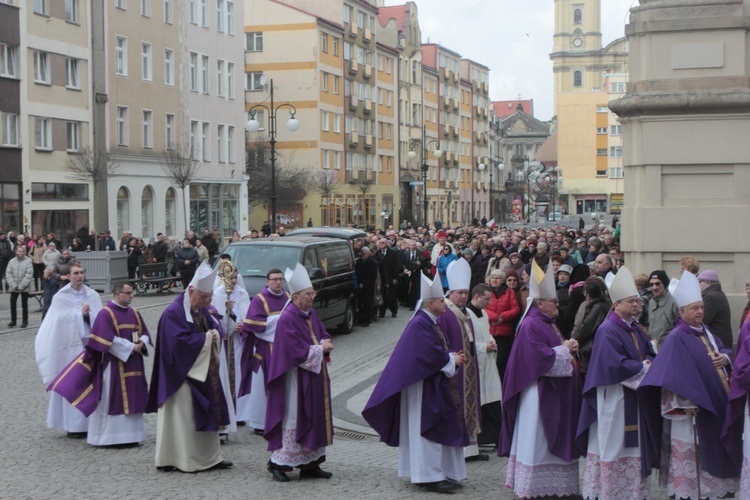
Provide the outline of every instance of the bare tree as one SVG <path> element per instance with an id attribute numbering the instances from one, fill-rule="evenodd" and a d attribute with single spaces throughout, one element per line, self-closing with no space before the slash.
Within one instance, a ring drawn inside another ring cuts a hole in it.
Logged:
<path id="1" fill-rule="evenodd" d="M 313 190 L 321 195 L 322 201 L 325 205 L 325 213 L 323 223 L 325 226 L 328 222 L 330 206 L 332 204 L 331 197 L 340 187 L 336 171 L 328 170 L 321 170 L 311 179 L 311 188 Z"/>
<path id="2" fill-rule="evenodd" d="M 120 174 L 120 166 L 110 153 L 103 149 L 87 146 L 69 156 L 64 168 L 69 172 L 74 179 L 93 184 L 93 196 L 95 209 L 94 213 L 99 215 L 94 222 L 99 225 L 106 225 L 108 207 L 107 198 L 107 181 L 109 176 Z"/>
<path id="3" fill-rule="evenodd" d="M 193 152 L 190 143 L 186 142 L 176 144 L 175 149 L 164 150 L 159 162 L 166 175 L 169 181 L 177 186 L 182 190 L 183 212 L 185 219 L 185 223 L 186 229 L 189 225 L 189 215 L 187 211 L 186 198 L 186 189 L 197 176 L 199 168 L 199 164 L 194 158 Z"/>
<path id="4" fill-rule="evenodd" d="M 362 196 L 360 211 L 362 215 L 361 218 L 361 222 L 363 226 L 366 219 L 365 212 L 365 204 L 366 196 L 371 190 L 374 184 L 374 180 L 366 177 L 358 177 L 357 179 L 350 181 L 361 194 Z"/>
<path id="5" fill-rule="evenodd" d="M 258 135 L 255 140 L 249 142 L 246 151 L 246 173 L 249 177 L 248 186 L 248 202 L 254 206 L 262 204 L 270 206 L 271 200 L 272 184 L 270 150 L 270 146 L 264 137 Z M 305 187 L 309 185 L 310 180 L 310 171 L 306 168 L 300 167 L 293 164 L 293 151 L 276 149 L 275 175 L 277 204 L 277 208 L 293 209 L 306 194 Z"/>

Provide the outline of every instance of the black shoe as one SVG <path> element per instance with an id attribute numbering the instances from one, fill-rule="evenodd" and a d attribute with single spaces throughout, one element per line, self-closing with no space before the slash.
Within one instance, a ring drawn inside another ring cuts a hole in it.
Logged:
<path id="1" fill-rule="evenodd" d="M 427 491 L 444 494 L 453 494 L 459 487 L 458 483 L 446 480 L 437 482 L 421 483 L 417 485 L 426 489 Z"/>
<path id="2" fill-rule="evenodd" d="M 20 327 L 22 328 L 26 328 L 28 325 L 28 323 L 27 322 L 23 322 Z"/>
<path id="3" fill-rule="evenodd" d="M 378 318 L 383 318 L 385 317 L 385 313 L 379 313 L 378 316 Z"/>
<path id="4" fill-rule="evenodd" d="M 14 322 L 9 322 L 7 326 L 13 328 L 11 327 L 16 327 L 16 323 Z"/>
<path id="5" fill-rule="evenodd" d="M 371 325 L 368 323 L 362 323 L 361 326 L 364 327 L 368 327 Z"/>
<path id="6" fill-rule="evenodd" d="M 281 482 L 289 482 L 290 480 L 286 473 L 280 470 L 273 468 L 269 467 L 268 471 L 272 474 L 274 481 Z"/>
<path id="7" fill-rule="evenodd" d="M 221 470 L 228 469 L 233 467 L 233 463 L 230 461 L 226 460 L 222 460 L 222 461 L 209 468 L 208 470 Z"/>
<path id="8" fill-rule="evenodd" d="M 237 426 L 246 426 L 246 422 L 244 421 L 238 421 L 236 422 Z"/>
<path id="9" fill-rule="evenodd" d="M 488 461 L 489 459 L 489 455 L 481 453 L 478 454 L 473 456 L 467 457 L 465 457 L 465 462 L 478 461 Z"/>
<path id="10" fill-rule="evenodd" d="M 300 470 L 300 478 L 315 478 L 328 479 L 332 477 L 332 473 L 323 470 L 318 466 L 311 469 L 304 469 Z"/>
<path id="11" fill-rule="evenodd" d="M 254 429 L 254 434 L 261 436 L 265 435 L 264 434 L 264 430 L 262 429 Z"/>
<path id="12" fill-rule="evenodd" d="M 67 436 L 70 438 L 75 439 L 82 439 L 87 437 L 87 432 L 67 432 Z"/>
<path id="13" fill-rule="evenodd" d="M 171 472 L 176 470 L 177 469 L 173 466 L 157 466 L 157 470 L 161 472 Z"/>
<path id="14" fill-rule="evenodd" d="M 397 317 L 397 313 L 392 313 L 391 316 L 391 318 L 395 318 Z"/>

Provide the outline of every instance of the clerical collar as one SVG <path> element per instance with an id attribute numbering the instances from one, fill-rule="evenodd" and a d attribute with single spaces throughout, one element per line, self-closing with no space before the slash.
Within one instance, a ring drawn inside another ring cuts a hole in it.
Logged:
<path id="1" fill-rule="evenodd" d="M 129 306 L 125 305 L 126 306 L 121 305 L 115 301 L 112 301 L 112 304 L 116 306 L 120 309 L 125 310 L 127 310 Z"/>
<path id="2" fill-rule="evenodd" d="M 428 316 L 435 324 L 437 321 L 437 316 L 434 315 L 425 309 L 422 309 L 423 312 L 428 315 Z"/>
<path id="3" fill-rule="evenodd" d="M 702 325 L 697 327 L 695 326 L 690 325 L 686 323 L 689 327 L 697 332 L 703 332 L 703 328 Z"/>
<path id="4" fill-rule="evenodd" d="M 278 294 L 274 292 L 267 286 L 266 287 L 266 288 L 269 293 L 270 294 L 275 297 L 282 297 L 284 294 L 283 288 L 279 294 L 278 292 Z"/>
<path id="5" fill-rule="evenodd" d="M 472 311 L 478 318 L 482 318 L 483 314 L 482 310 L 475 307 L 472 303 L 468 303 L 466 307 Z"/>

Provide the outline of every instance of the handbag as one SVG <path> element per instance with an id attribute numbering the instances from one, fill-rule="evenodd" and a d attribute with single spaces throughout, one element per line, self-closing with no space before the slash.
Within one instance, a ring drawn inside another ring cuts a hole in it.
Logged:
<path id="1" fill-rule="evenodd" d="M 377 308 L 378 307 L 382 306 L 384 304 L 384 300 L 381 292 L 379 290 L 375 292 L 374 299 L 374 304 Z"/>

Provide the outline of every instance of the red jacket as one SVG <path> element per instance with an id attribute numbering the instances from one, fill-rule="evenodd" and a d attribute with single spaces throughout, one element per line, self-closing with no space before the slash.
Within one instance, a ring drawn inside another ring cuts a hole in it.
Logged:
<path id="1" fill-rule="evenodd" d="M 515 324 L 521 313 L 521 308 L 512 289 L 508 288 L 498 297 L 493 290 L 491 301 L 485 311 L 487 313 L 490 324 L 490 332 L 492 336 L 513 336 L 515 332 Z M 499 324 L 493 324 L 501 315 L 503 322 Z"/>

